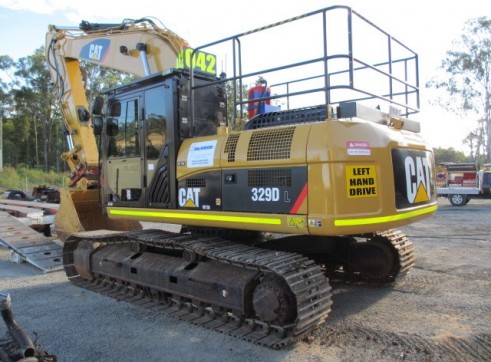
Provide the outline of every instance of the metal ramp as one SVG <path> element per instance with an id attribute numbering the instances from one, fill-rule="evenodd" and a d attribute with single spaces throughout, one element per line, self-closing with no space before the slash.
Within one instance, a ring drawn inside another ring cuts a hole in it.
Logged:
<path id="1" fill-rule="evenodd" d="M 59 208 L 60 204 L 41 202 L 36 201 L 32 201 L 9 199 L 0 199 L 0 207 L 4 206 L 4 207 L 9 205 L 20 206 L 28 208 L 41 209 L 39 210 L 48 211 L 47 214 L 56 214 Z"/>
<path id="2" fill-rule="evenodd" d="M 16 262 L 23 260 L 40 269 L 45 273 L 61 270 L 63 268 L 62 263 L 62 246 L 56 243 L 49 238 L 27 226 L 16 218 L 4 212 L 0 212 L 0 245 L 1 245 L 11 250 L 11 261 Z"/>

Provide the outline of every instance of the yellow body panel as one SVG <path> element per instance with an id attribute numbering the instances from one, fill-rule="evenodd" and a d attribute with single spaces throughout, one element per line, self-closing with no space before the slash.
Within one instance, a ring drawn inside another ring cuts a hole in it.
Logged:
<path id="1" fill-rule="evenodd" d="M 436 211 L 436 200 L 428 190 L 425 203 L 416 203 L 399 210 L 396 206 L 396 192 L 391 149 L 432 152 L 419 135 L 370 122 L 350 122 L 335 120 L 292 126 L 286 126 L 241 132 L 236 144 L 235 155 L 231 162 L 227 148 L 227 140 L 232 135 L 211 136 L 184 140 L 177 158 L 177 175 L 178 181 L 210 171 L 227 172 L 231 170 L 303 166 L 307 168 L 308 191 L 307 196 L 300 204 L 295 214 L 281 213 L 253 213 L 222 211 L 214 211 L 195 209 L 161 210 L 108 207 L 108 213 L 111 218 L 133 219 L 212 227 L 220 227 L 273 232 L 320 235 L 345 235 L 379 231 L 402 226 L 430 216 Z M 269 160 L 248 159 L 251 153 L 251 139 L 255 133 L 274 138 L 274 132 L 286 133 L 287 128 L 293 128 L 289 157 Z M 206 167 L 190 167 L 189 150 L 196 145 L 217 141 L 212 159 Z"/>

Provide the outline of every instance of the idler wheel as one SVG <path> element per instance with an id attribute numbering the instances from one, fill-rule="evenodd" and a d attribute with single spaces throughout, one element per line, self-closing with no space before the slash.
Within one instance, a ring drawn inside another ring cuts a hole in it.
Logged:
<path id="1" fill-rule="evenodd" d="M 396 252 L 389 244 L 376 237 L 367 242 L 353 245 L 354 247 L 352 254 L 353 271 L 360 272 L 364 279 L 367 280 L 386 282 L 392 280 L 396 275 L 399 268 L 399 261 L 397 257 Z"/>
<path id="2" fill-rule="evenodd" d="M 271 275 L 267 275 L 255 289 L 253 295 L 253 306 L 256 314 L 263 322 L 282 324 L 292 322 L 296 316 L 296 298 L 284 280 L 278 277 Z"/>
<path id="3" fill-rule="evenodd" d="M 183 258 L 186 262 L 191 263 L 195 263 L 199 261 L 200 259 L 200 255 L 192 251 L 188 250 L 184 250 L 183 253 Z"/>
<path id="4" fill-rule="evenodd" d="M 146 245 L 138 242 L 131 242 L 129 246 L 130 246 L 130 250 L 134 252 L 135 253 L 141 253 L 146 251 Z"/>

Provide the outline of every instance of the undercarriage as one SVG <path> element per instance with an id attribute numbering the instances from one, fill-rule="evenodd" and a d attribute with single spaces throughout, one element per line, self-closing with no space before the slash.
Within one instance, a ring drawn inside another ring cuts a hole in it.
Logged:
<path id="1" fill-rule="evenodd" d="M 331 309 L 331 288 L 328 277 L 336 280 L 390 282 L 409 271 L 414 262 L 413 245 L 401 232 L 395 231 L 352 237 L 316 238 L 301 236 L 282 237 L 268 241 L 242 243 L 211 235 L 177 234 L 159 230 L 144 230 L 135 232 L 74 236 L 66 240 L 64 248 L 64 267 L 67 275 L 74 284 L 122 300 L 128 301 L 169 314 L 182 320 L 272 348 L 281 348 L 303 338 L 326 320 Z"/>

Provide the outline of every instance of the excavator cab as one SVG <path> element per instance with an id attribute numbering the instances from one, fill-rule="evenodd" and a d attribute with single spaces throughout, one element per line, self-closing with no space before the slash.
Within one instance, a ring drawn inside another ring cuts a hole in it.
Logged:
<path id="1" fill-rule="evenodd" d="M 189 71 L 173 69 L 165 74 L 156 74 L 145 79 L 105 91 L 106 103 L 106 116 L 102 127 L 96 127 L 101 136 L 100 151 L 102 162 L 101 186 L 103 204 L 108 206 L 177 209 L 177 184 L 171 181 L 176 179 L 176 156 L 183 140 L 192 137 L 203 137 L 216 135 L 226 114 L 224 85 L 216 84 L 216 77 L 203 74 L 195 76 L 194 80 L 201 89 L 195 94 L 194 101 L 200 109 L 195 115 L 189 115 L 188 94 L 190 80 Z M 213 82 L 212 86 L 206 85 Z"/>
<path id="2" fill-rule="evenodd" d="M 177 191 L 176 184 L 169 181 L 176 179 L 176 156 L 182 141 L 187 138 L 215 135 L 223 129 L 226 116 L 226 100 L 224 88 L 213 75 L 203 74 L 195 74 L 194 81 L 201 90 L 195 94 L 194 101 L 200 110 L 194 115 L 189 114 L 188 94 L 190 85 L 190 75 L 188 70 L 174 69 L 162 74 L 158 73 L 148 77 L 144 81 L 138 80 L 128 84 L 106 90 L 103 94 L 106 99 L 105 109 L 92 111 L 93 132 L 97 140 L 101 162 L 100 171 L 100 188 L 91 188 L 84 190 L 62 190 L 62 212 L 57 222 L 57 234 L 63 239 L 75 232 L 101 229 L 118 230 L 136 230 L 141 229 L 140 223 L 132 221 L 112 220 L 101 214 L 101 205 L 126 207 L 177 208 Z"/>

